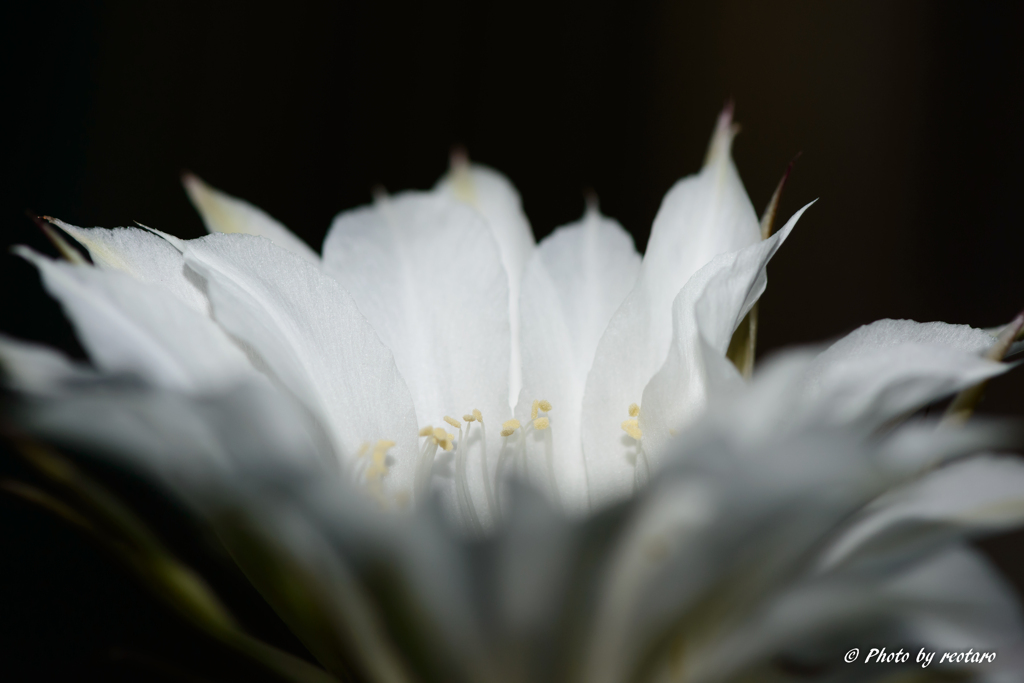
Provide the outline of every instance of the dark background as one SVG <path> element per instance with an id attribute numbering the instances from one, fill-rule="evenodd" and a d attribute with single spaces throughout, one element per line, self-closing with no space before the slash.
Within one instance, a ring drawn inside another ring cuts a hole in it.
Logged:
<path id="1" fill-rule="evenodd" d="M 770 267 L 771 286 L 762 302 L 760 351 L 832 337 L 881 317 L 992 325 L 1008 321 L 1024 304 L 1024 228 L 1019 205 L 1024 179 L 1024 31 L 1019 3 L 949 2 L 631 2 L 493 3 L 444 1 L 427 3 L 34 2 L 3 9 L 5 92 L 4 179 L 1 203 L 3 242 L 48 247 L 23 211 L 51 214 L 78 225 L 113 227 L 139 222 L 188 238 L 204 232 L 177 179 L 184 167 L 267 210 L 317 249 L 335 212 L 367 202 L 374 184 L 393 190 L 430 187 L 445 170 L 450 147 L 462 143 L 473 158 L 504 171 L 518 187 L 538 239 L 581 214 L 586 189 L 597 191 L 604 212 L 622 221 L 642 250 L 661 197 L 676 179 L 698 169 L 716 114 L 730 97 L 743 128 L 733 153 L 754 204 L 760 211 L 790 159 L 803 152 L 781 205 L 782 217 L 820 196 Z M 260 675 L 171 616 L 93 543 L 20 502 L 2 499 L 0 581 L 1 672 L 14 671 L 13 681 L 99 674 L 117 680 L 229 680 Z M 7 254 L 0 255 L 1 331 L 82 353 L 56 305 L 42 294 L 34 270 Z M 1024 371 L 993 382 L 985 410 L 1024 415 Z M 1019 583 L 1021 536 L 988 546 Z M 254 598 L 242 579 L 223 569 L 224 589 L 243 611 Z M 295 651 L 271 616 L 253 607 L 250 622 Z M 154 524 L 181 517 L 169 504 L 157 504 Z M 3 476 L 23 475 L 16 460 L 5 454 Z"/>

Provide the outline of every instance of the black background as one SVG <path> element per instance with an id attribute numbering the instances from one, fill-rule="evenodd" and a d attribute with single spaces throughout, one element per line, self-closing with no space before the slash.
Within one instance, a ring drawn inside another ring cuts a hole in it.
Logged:
<path id="1" fill-rule="evenodd" d="M 428 3 L 35 2 L 3 9 L 6 127 L 2 211 L 3 243 L 49 248 L 23 211 L 51 214 L 78 225 L 111 227 L 140 222 L 187 238 L 204 232 L 177 181 L 182 168 L 261 206 L 318 249 L 334 213 L 369 201 L 371 188 L 427 188 L 444 172 L 452 145 L 463 144 L 473 158 L 504 171 L 518 187 L 538 239 L 582 213 L 584 191 L 596 190 L 604 212 L 620 220 L 642 249 L 661 198 L 675 180 L 698 169 L 717 112 L 732 97 L 742 129 L 733 153 L 755 207 L 761 210 L 791 157 L 802 152 L 781 207 L 782 217 L 820 196 L 771 265 L 769 290 L 762 302 L 760 350 L 826 339 L 883 316 L 997 326 L 1024 306 L 1022 193 L 1024 186 L 1024 32 L 1019 3 L 949 2 L 631 2 L 493 3 L 444 1 Z M 257 680 L 261 674 L 180 623 L 91 542 L 22 503 L 2 499 L 0 589 L 3 662 L 15 681 L 98 674 L 118 680 Z M 42 294 L 34 269 L 5 253 L 0 257 L 1 331 L 82 353 L 56 305 Z M 256 631 L 299 651 L 243 582 L 178 534 L 177 547 L 213 572 Z M 994 381 L 984 408 L 990 412 L 1024 415 L 1024 372 Z M 1009 537 L 989 549 L 1020 580 L 1020 537 Z M 173 539 L 182 516 L 164 501 L 149 512 Z M 14 458 L 4 455 L 3 476 L 26 476 Z"/>

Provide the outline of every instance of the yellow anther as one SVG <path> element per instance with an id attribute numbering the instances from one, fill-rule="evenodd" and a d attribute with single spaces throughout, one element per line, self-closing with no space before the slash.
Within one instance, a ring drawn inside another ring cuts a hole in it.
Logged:
<path id="1" fill-rule="evenodd" d="M 545 400 L 541 400 L 539 403 L 539 407 L 540 411 L 544 412 L 548 412 L 552 410 L 552 405 L 549 401 Z"/>
<path id="2" fill-rule="evenodd" d="M 478 422 L 483 423 L 483 419 L 481 411 L 477 409 L 474 409 L 472 415 L 473 413 L 473 416 Z"/>
<path id="3" fill-rule="evenodd" d="M 434 428 L 432 431 L 432 436 L 439 441 L 445 440 L 446 434 L 445 430 L 441 428 Z"/>
<path id="4" fill-rule="evenodd" d="M 635 419 L 628 419 L 622 422 L 621 427 L 632 438 L 639 441 L 642 437 L 642 432 L 638 425 L 638 420 L 634 418 Z"/>
<path id="5" fill-rule="evenodd" d="M 463 420 L 468 423 L 470 422 L 474 422 L 475 421 L 475 417 L 473 415 L 469 414 L 465 414 L 464 416 L 463 414 Z"/>
<path id="6" fill-rule="evenodd" d="M 533 420 L 533 425 L 536 430 L 544 430 L 549 428 L 550 422 L 548 417 L 540 417 Z"/>
<path id="7" fill-rule="evenodd" d="M 534 400 L 532 404 L 531 413 L 531 419 L 536 419 L 538 416 L 540 402 L 538 400 Z"/>
<path id="8" fill-rule="evenodd" d="M 389 469 L 386 463 L 386 459 L 387 451 L 396 445 L 394 441 L 388 440 L 378 440 L 373 449 L 371 464 L 367 468 L 365 475 L 368 482 L 372 485 L 378 482 L 384 476 L 388 473 Z"/>
<path id="9" fill-rule="evenodd" d="M 520 428 L 521 424 L 518 420 L 513 418 L 504 422 L 502 425 L 501 436 L 506 437 L 512 435 L 516 430 Z"/>
<path id="10" fill-rule="evenodd" d="M 369 466 L 366 471 L 365 476 L 368 481 L 372 482 L 381 478 L 388 473 L 388 468 L 382 456 L 380 459 L 375 457 L 373 462 Z"/>
<path id="11" fill-rule="evenodd" d="M 635 403 L 631 403 L 628 409 L 629 416 L 634 418 L 638 416 L 640 411 L 640 406 Z"/>
<path id="12" fill-rule="evenodd" d="M 434 430 L 432 426 L 429 425 L 422 428 L 419 432 L 419 436 L 422 437 L 433 436 Z"/>
<path id="13" fill-rule="evenodd" d="M 462 426 L 458 420 L 454 418 L 449 416 L 444 416 L 444 421 L 450 425 L 458 429 Z"/>
<path id="14" fill-rule="evenodd" d="M 453 448 L 453 442 L 454 434 L 447 433 L 442 430 L 436 430 L 435 435 L 438 441 L 439 445 L 443 451 L 451 451 Z M 437 431 L 441 432 L 440 436 L 436 436 Z"/>

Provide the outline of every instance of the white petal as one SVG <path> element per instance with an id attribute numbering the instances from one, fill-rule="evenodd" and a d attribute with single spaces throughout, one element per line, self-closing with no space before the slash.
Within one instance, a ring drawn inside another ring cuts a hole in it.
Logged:
<path id="1" fill-rule="evenodd" d="M 492 232 L 474 210 L 438 193 L 409 193 L 381 199 L 377 204 L 342 213 L 334 221 L 324 245 L 324 270 L 344 285 L 392 353 L 412 395 L 420 425 L 438 425 L 445 415 L 457 418 L 479 408 L 486 423 L 488 470 L 493 470 L 502 443 L 498 428 L 508 418 L 509 332 L 507 279 Z M 471 450 L 469 462 L 469 482 L 478 508 L 486 505 L 480 463 L 482 454 Z"/>
<path id="2" fill-rule="evenodd" d="M 202 513 L 230 506 L 233 498 L 270 481 L 280 491 L 308 477 L 338 487 L 341 483 L 336 462 L 304 409 L 257 375 L 254 380 L 221 392 L 199 395 L 107 382 L 81 382 L 52 397 L 22 401 L 13 415 L 16 421 L 30 433 L 89 452 L 155 476 Z"/>
<path id="3" fill-rule="evenodd" d="M 464 202 L 478 210 L 492 228 L 509 282 L 509 305 L 511 336 L 511 362 L 509 386 L 509 405 L 515 405 L 521 386 L 521 369 L 519 324 L 520 284 L 524 269 L 535 245 L 533 234 L 528 220 L 523 211 L 519 194 L 507 178 L 495 170 L 483 165 L 454 161 L 452 169 L 438 183 L 436 189 L 446 195 Z"/>
<path id="4" fill-rule="evenodd" d="M 259 208 L 245 201 L 227 194 L 210 186 L 193 174 L 185 174 L 181 180 L 194 206 L 200 214 L 209 233 L 242 233 L 266 237 L 279 246 L 296 254 L 313 263 L 319 263 L 320 259 L 314 250 L 282 224 Z"/>
<path id="5" fill-rule="evenodd" d="M 59 301 L 94 363 L 103 371 L 135 373 L 161 387 L 190 391 L 207 391 L 233 384 L 253 372 L 244 355 L 212 321 L 189 307 L 177 297 L 159 286 L 141 282 L 122 272 L 101 270 L 92 266 L 53 261 L 26 248 L 18 247 L 15 252 L 35 264 L 40 271 L 46 290 Z"/>
<path id="6" fill-rule="evenodd" d="M 962 325 L 951 325 L 939 322 L 922 323 L 906 320 L 881 320 L 860 328 L 831 346 L 815 362 L 805 400 L 805 419 L 809 421 L 823 419 L 875 427 L 936 400 L 1006 371 L 1010 366 L 982 358 L 979 354 L 995 341 L 985 332 Z"/>
<path id="7" fill-rule="evenodd" d="M 743 318 L 766 289 L 766 266 L 809 205 L 794 214 L 779 232 L 765 240 L 737 252 L 720 255 L 691 278 L 676 298 L 673 307 L 673 339 L 666 362 L 644 389 L 640 419 L 644 449 L 654 466 L 671 438 L 705 409 L 709 393 L 742 380 L 735 368 L 725 355 L 733 333 Z M 631 472 L 624 470 L 620 475 L 626 482 L 630 480 Z"/>
<path id="8" fill-rule="evenodd" d="M 95 373 L 86 366 L 71 360 L 57 350 L 44 346 L 11 338 L 0 334 L 0 364 L 3 368 L 7 385 L 19 391 L 37 394 L 44 394 L 57 391 L 67 383 L 94 377 Z"/>
<path id="9" fill-rule="evenodd" d="M 635 283 L 641 263 L 630 235 L 614 220 L 601 216 L 596 210 L 589 210 L 582 220 L 560 228 L 542 241 L 527 264 L 522 283 L 522 326 L 523 392 L 516 413 L 520 421 L 527 417 L 533 400 L 547 399 L 554 406 L 550 416 L 554 459 L 553 471 L 560 498 L 570 511 L 586 510 L 586 472 L 580 438 L 580 421 L 584 388 L 599 340 L 613 314 Z M 547 471 L 543 452 L 534 470 Z"/>
<path id="10" fill-rule="evenodd" d="M 823 566 L 832 566 L 872 545 L 890 549 L 900 544 L 910 547 L 914 538 L 934 534 L 938 525 L 953 531 L 996 531 L 1024 524 L 1024 462 L 1012 457 L 980 456 L 936 470 L 911 486 L 894 492 L 879 500 L 868 509 L 861 520 L 833 545 L 823 562 Z"/>
<path id="11" fill-rule="evenodd" d="M 150 231 L 132 227 L 109 229 L 76 227 L 58 220 L 52 221 L 87 249 L 94 264 L 101 269 L 124 272 L 141 281 L 161 286 L 174 294 L 196 311 L 207 314 L 209 307 L 205 295 L 197 284 L 188 279 L 183 259 L 179 251 L 166 240 Z"/>
<path id="12" fill-rule="evenodd" d="M 620 428 L 629 404 L 640 401 L 644 387 L 665 361 L 672 338 L 672 302 L 690 277 L 719 254 L 735 251 L 761 241 L 759 223 L 728 152 L 733 134 L 728 120 L 722 119 L 713 139 L 708 162 L 699 174 L 682 179 L 667 194 L 655 220 L 637 284 L 611 320 L 599 344 L 585 390 L 583 410 L 583 441 L 592 504 L 623 494 L 633 479 L 623 479 L 623 472 L 631 472 L 630 459 L 634 444 Z"/>
<path id="13" fill-rule="evenodd" d="M 802 582 L 776 596 L 733 631 L 709 641 L 709 648 L 690 652 L 686 662 L 693 680 L 703 680 L 710 674 L 723 680 L 771 680 L 778 674 L 777 661 L 794 652 L 809 667 L 837 670 L 836 663 L 853 643 L 868 643 L 881 632 L 890 634 L 884 645 L 889 652 L 912 648 L 910 666 L 918 667 L 913 658 L 923 644 L 925 651 L 997 651 L 996 663 L 983 665 L 985 674 L 1006 673 L 1019 670 L 1019 658 L 1024 632 L 1014 591 L 981 554 L 967 547 L 951 545 L 937 553 L 917 558 L 911 566 L 900 565 L 885 573 L 841 575 Z M 950 670 L 937 662 L 941 654 L 933 660 L 928 670 Z M 860 662 L 869 652 L 861 645 Z M 1016 678 L 987 678 L 983 680 L 1020 680 Z M 977 664 L 964 669 L 979 671 Z"/>
<path id="14" fill-rule="evenodd" d="M 255 348 L 274 376 L 324 421 L 333 440 L 351 462 L 363 443 L 391 439 L 398 444 L 390 451 L 395 463 L 384 481 L 390 491 L 409 490 L 415 468 L 417 427 L 412 401 L 390 353 L 344 289 L 314 266 L 263 238 L 245 235 L 213 235 L 189 242 L 185 254 L 186 263 L 206 279 L 215 318 L 234 335 Z"/>

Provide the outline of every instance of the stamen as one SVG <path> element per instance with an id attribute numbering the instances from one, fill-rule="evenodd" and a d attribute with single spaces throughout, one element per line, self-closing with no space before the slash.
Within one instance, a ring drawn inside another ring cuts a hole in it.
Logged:
<path id="1" fill-rule="evenodd" d="M 454 435 L 440 428 L 433 428 L 433 437 L 444 452 L 452 451 Z"/>
<path id="2" fill-rule="evenodd" d="M 388 450 L 396 445 L 394 441 L 388 440 L 378 440 L 372 450 L 371 461 L 364 474 L 367 489 L 370 493 L 384 508 L 389 503 L 383 493 L 383 478 L 389 471 L 386 460 Z"/>
<path id="3" fill-rule="evenodd" d="M 475 421 L 475 417 L 473 415 L 467 414 L 463 416 L 463 421 L 470 423 Z"/>
<path id="4" fill-rule="evenodd" d="M 638 441 L 642 439 L 642 432 L 638 424 L 638 420 L 634 418 L 625 420 L 621 423 L 621 427 L 629 436 Z"/>
<path id="5" fill-rule="evenodd" d="M 545 400 L 539 400 L 539 407 L 540 411 L 544 412 L 548 412 L 552 410 L 552 405 L 549 401 Z"/>
<path id="6" fill-rule="evenodd" d="M 495 494 L 489 474 L 489 470 L 487 462 L 487 446 L 486 429 L 482 419 L 482 415 L 479 410 L 474 409 L 473 414 L 474 420 L 480 425 L 481 437 L 481 462 L 483 481 L 487 499 L 488 509 L 492 519 L 492 523 L 497 521 L 497 509 L 495 499 Z"/>
<path id="7" fill-rule="evenodd" d="M 427 437 L 421 451 L 415 479 L 415 494 L 417 502 L 422 503 L 428 493 L 432 476 L 432 471 L 434 460 L 438 446 L 438 440 L 432 435 L 423 434 L 421 429 L 421 435 Z"/>
<path id="8" fill-rule="evenodd" d="M 536 430 L 540 431 L 548 429 L 550 425 L 549 417 L 540 417 L 533 420 L 533 426 Z"/>
<path id="9" fill-rule="evenodd" d="M 456 493 L 460 506 L 476 531 L 480 534 L 483 530 L 476 512 L 468 486 L 467 470 L 466 466 L 467 448 L 462 430 L 460 427 L 458 447 L 456 454 Z"/>
<path id="10" fill-rule="evenodd" d="M 502 427 L 501 436 L 506 437 L 511 436 L 516 430 L 520 428 L 521 424 L 518 420 L 513 418 L 502 423 Z"/>
<path id="11" fill-rule="evenodd" d="M 444 416 L 444 421 L 450 425 L 460 430 L 462 426 L 458 420 L 454 418 L 449 416 Z"/>
<path id="12" fill-rule="evenodd" d="M 650 465 L 646 453 L 641 445 L 638 447 L 634 472 L 634 490 L 638 490 L 642 488 L 648 483 L 650 476 Z"/>
<path id="13" fill-rule="evenodd" d="M 531 413 L 531 419 L 537 419 L 539 410 L 540 402 L 539 400 L 534 400 L 532 404 Z"/>
<path id="14" fill-rule="evenodd" d="M 519 458 L 522 469 L 522 476 L 528 480 L 529 480 L 529 469 L 526 448 L 527 435 L 532 426 L 532 423 L 528 423 L 523 429 L 520 438 L 520 447 Z"/>
<path id="15" fill-rule="evenodd" d="M 638 416 L 640 411 L 640 406 L 635 403 L 631 403 L 628 409 L 629 416 L 634 418 Z"/>
<path id="16" fill-rule="evenodd" d="M 429 425 L 422 428 L 419 432 L 419 437 L 425 437 L 433 435 L 433 427 Z"/>
<path id="17" fill-rule="evenodd" d="M 545 456 L 547 467 L 549 482 L 552 493 L 552 497 L 556 504 L 560 505 L 560 495 L 554 468 L 553 439 L 553 433 L 549 428 L 544 435 L 544 440 Z"/>

